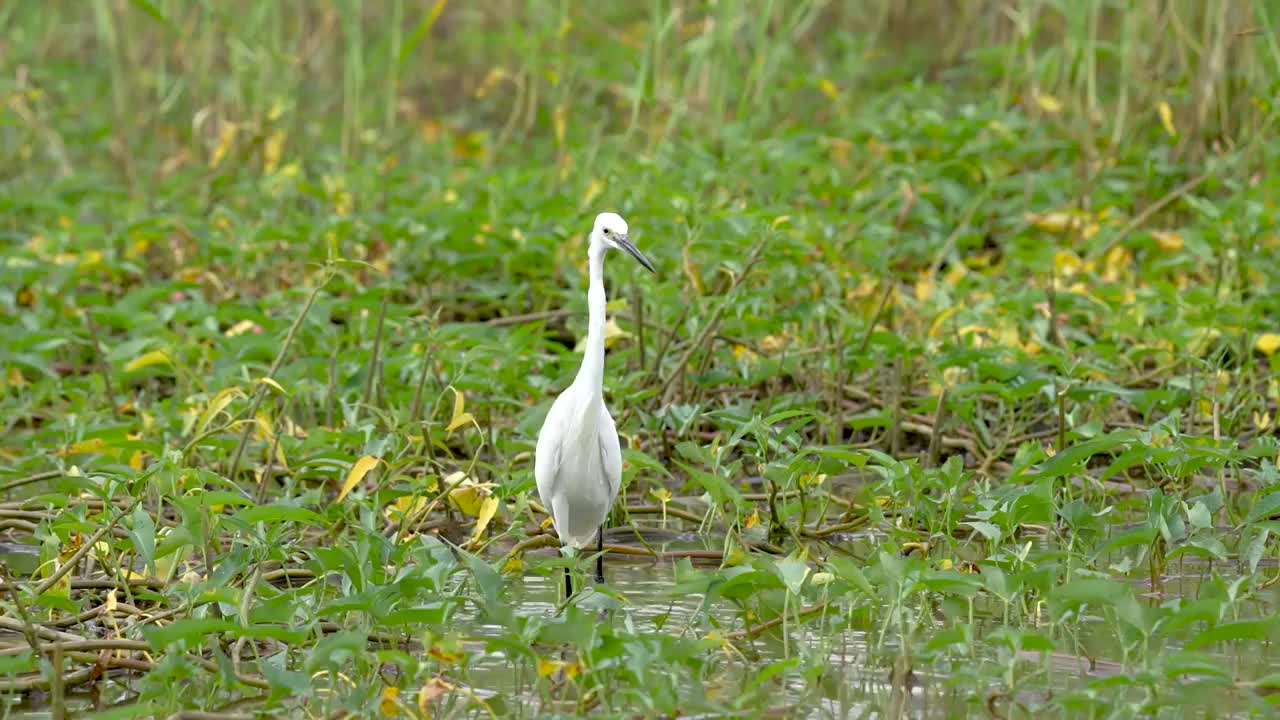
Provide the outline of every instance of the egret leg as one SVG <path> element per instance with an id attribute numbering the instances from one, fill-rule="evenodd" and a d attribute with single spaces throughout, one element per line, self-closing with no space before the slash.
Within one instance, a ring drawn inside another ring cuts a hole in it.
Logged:
<path id="1" fill-rule="evenodd" d="M 603 565 L 604 550 L 603 545 L 603 524 L 599 529 L 597 537 L 598 537 L 597 549 L 598 551 L 596 563 L 596 583 L 603 584 L 605 580 L 604 576 Z"/>
<path id="2" fill-rule="evenodd" d="M 565 592 L 565 596 L 566 600 L 573 595 L 570 567 L 566 566 L 564 568 Z"/>

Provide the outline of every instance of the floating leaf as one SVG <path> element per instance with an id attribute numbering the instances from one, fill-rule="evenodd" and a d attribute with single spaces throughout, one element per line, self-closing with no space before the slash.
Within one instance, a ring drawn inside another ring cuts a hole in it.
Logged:
<path id="1" fill-rule="evenodd" d="M 371 470 L 379 464 L 381 458 L 371 455 L 365 455 L 357 460 L 352 466 L 347 475 L 339 494 L 336 499 L 336 502 L 341 502 L 351 491 L 356 485 L 360 483 Z"/>

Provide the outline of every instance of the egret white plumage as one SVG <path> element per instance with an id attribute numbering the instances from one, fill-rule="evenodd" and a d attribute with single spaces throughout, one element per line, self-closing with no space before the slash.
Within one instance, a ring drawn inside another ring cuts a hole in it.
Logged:
<path id="1" fill-rule="evenodd" d="M 627 223 L 618 214 L 607 212 L 597 216 L 589 238 L 588 330 L 582 364 L 573 383 L 556 398 L 539 433 L 535 450 L 535 477 L 541 502 L 550 514 L 561 544 L 580 549 L 587 546 L 594 535 L 597 540 L 596 582 L 603 582 L 603 524 L 619 491 L 622 461 L 619 440 L 614 422 L 603 400 L 603 378 L 605 347 L 606 299 L 604 284 L 604 257 L 608 249 L 624 250 L 651 272 L 657 273 L 654 266 L 629 239 Z M 565 571 L 566 597 L 573 593 L 568 567 Z"/>

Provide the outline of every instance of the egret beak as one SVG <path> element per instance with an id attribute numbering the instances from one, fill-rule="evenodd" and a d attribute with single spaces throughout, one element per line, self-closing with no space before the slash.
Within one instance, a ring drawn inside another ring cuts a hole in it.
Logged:
<path id="1" fill-rule="evenodd" d="M 628 236 L 619 234 L 612 238 L 615 243 L 629 254 L 652 273 L 656 274 L 656 269 L 652 264 L 634 244 L 630 241 Z"/>

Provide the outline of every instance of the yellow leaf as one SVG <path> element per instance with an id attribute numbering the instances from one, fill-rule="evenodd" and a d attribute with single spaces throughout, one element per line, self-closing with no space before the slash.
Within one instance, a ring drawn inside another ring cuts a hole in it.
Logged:
<path id="1" fill-rule="evenodd" d="M 430 718 L 428 703 L 444 695 L 453 688 L 452 686 L 438 677 L 433 678 L 420 689 L 417 697 L 418 709 L 424 718 Z M 442 4 L 442 1 L 436 4 Z"/>
<path id="2" fill-rule="evenodd" d="M 459 390 L 453 388 L 455 395 L 455 401 L 451 420 L 446 429 L 447 432 L 452 432 L 462 426 L 472 422 L 474 419 L 472 415 L 464 411 L 465 403 L 464 394 Z"/>
<path id="3" fill-rule="evenodd" d="M 424 497 L 410 495 L 406 495 L 397 498 L 385 509 L 384 513 L 387 518 L 393 520 L 412 518 L 422 511 L 427 506 L 427 501 Z"/>
<path id="4" fill-rule="evenodd" d="M 449 493 L 449 498 L 458 509 L 466 515 L 477 516 L 481 510 L 484 499 L 490 495 L 489 488 L 493 487 L 492 483 L 479 484 L 470 478 L 464 477 L 460 470 L 448 476 L 443 480 L 445 488 L 456 485 Z"/>
<path id="5" fill-rule="evenodd" d="M 759 524 L 760 520 L 759 512 L 758 508 L 754 508 L 752 514 L 746 517 L 743 524 L 744 529 L 749 529 Z"/>
<path id="6" fill-rule="evenodd" d="M 1265 355 L 1270 356 L 1276 353 L 1280 348 L 1280 333 L 1264 333 L 1259 335 L 1255 343 L 1255 348 Z"/>
<path id="7" fill-rule="evenodd" d="M 101 438 L 92 438 L 73 443 L 51 453 L 56 456 L 63 456 L 92 453 L 99 453 L 106 449 L 106 442 Z"/>
<path id="8" fill-rule="evenodd" d="M 431 647 L 427 653 L 430 657 L 434 658 L 445 664 L 455 664 L 463 659 L 464 655 L 456 650 L 447 649 L 437 644 Z"/>
<path id="9" fill-rule="evenodd" d="M 834 101 L 839 97 L 839 90 L 835 84 L 829 79 L 823 78 L 818 81 L 818 86 L 820 90 L 829 100 Z"/>
<path id="10" fill-rule="evenodd" d="M 243 397 L 243 393 L 237 385 L 220 390 L 211 400 L 199 419 L 196 426 L 196 434 L 199 435 L 204 433 L 214 418 L 225 409 L 232 402 L 239 397 Z"/>
<path id="11" fill-rule="evenodd" d="M 473 545 L 478 542 L 487 526 L 491 521 L 495 514 L 499 506 L 499 500 L 496 496 L 490 495 L 483 500 L 479 509 L 474 530 L 470 541 Z"/>
<path id="12" fill-rule="evenodd" d="M 172 362 L 169 356 L 163 351 L 154 350 L 143 354 L 135 358 L 127 363 L 124 368 L 125 372 L 132 372 L 141 368 L 161 364 L 167 364 L 172 366 Z"/>
<path id="13" fill-rule="evenodd" d="M 274 172 L 278 166 L 281 158 L 284 145 L 287 135 L 283 129 L 278 129 L 269 136 L 264 145 L 263 154 L 263 173 L 268 175 Z"/>
<path id="14" fill-rule="evenodd" d="M 224 332 L 224 336 L 229 337 L 236 337 L 257 327 L 257 324 L 251 320 L 245 320 L 240 321 Z"/>
<path id="15" fill-rule="evenodd" d="M 941 331 L 944 323 L 960 311 L 962 305 L 952 305 L 940 313 L 933 322 L 928 332 L 928 337 L 936 337 Z"/>
<path id="16" fill-rule="evenodd" d="M 566 663 L 562 661 L 543 658 L 539 658 L 537 664 L 537 671 L 540 678 L 545 678 L 550 676 L 559 670 L 565 667 Z"/>
<path id="17" fill-rule="evenodd" d="M 632 334 L 623 329 L 615 322 L 613 318 L 607 318 L 605 328 L 605 344 L 609 349 L 615 345 L 617 340 L 632 337 Z M 575 348 L 575 352 L 581 352 L 585 346 L 586 338 L 585 336 L 580 339 Z"/>
<path id="18" fill-rule="evenodd" d="M 287 397 L 288 393 L 279 383 L 273 379 L 268 377 L 264 377 L 257 380 L 256 383 L 266 385 L 282 395 Z"/>
<path id="19" fill-rule="evenodd" d="M 1253 421 L 1256 428 L 1260 431 L 1266 431 L 1272 426 L 1272 418 L 1269 412 L 1265 411 L 1261 413 L 1254 411 L 1253 414 Z"/>
<path id="20" fill-rule="evenodd" d="M 1178 233 L 1170 231 L 1155 231 L 1151 234 L 1161 249 L 1166 251 L 1175 252 L 1181 250 L 1184 245 L 1183 237 Z"/>
<path id="21" fill-rule="evenodd" d="M 1172 110 L 1168 102 L 1162 100 L 1157 105 L 1157 111 L 1162 125 L 1167 133 L 1171 137 L 1177 137 L 1177 132 L 1173 120 Z"/>
<path id="22" fill-rule="evenodd" d="M 398 687 L 384 687 L 382 693 L 383 697 L 380 703 L 380 711 L 385 715 L 392 716 L 398 714 L 398 697 L 400 690 Z"/>
<path id="23" fill-rule="evenodd" d="M 209 160 L 209 167 L 214 170 L 219 166 L 226 156 L 234 143 L 238 132 L 238 125 L 228 122 L 223 124 L 220 129 L 218 143 Z"/>
<path id="24" fill-rule="evenodd" d="M 1034 99 L 1038 107 L 1044 112 L 1048 114 L 1057 114 L 1061 112 L 1063 108 L 1062 103 L 1056 97 L 1046 94 L 1036 93 Z"/>
<path id="25" fill-rule="evenodd" d="M 553 111 L 553 128 L 557 146 L 563 146 L 565 140 L 567 120 L 567 109 L 564 104 L 558 104 Z"/>
<path id="26" fill-rule="evenodd" d="M 10 387 L 21 388 L 26 386 L 29 384 L 19 369 L 15 367 L 10 367 L 7 374 L 6 382 Z"/>
<path id="27" fill-rule="evenodd" d="M 524 569 L 524 563 L 520 557 L 516 555 L 509 556 L 503 566 L 503 573 L 516 574 L 522 573 Z"/>
<path id="28" fill-rule="evenodd" d="M 142 470 L 143 466 L 144 454 L 141 449 L 135 450 L 129 460 L 129 466 L 136 470 Z"/>
<path id="29" fill-rule="evenodd" d="M 935 284 L 932 277 L 925 273 L 915 282 L 915 295 L 918 302 L 926 302 L 933 296 L 935 289 Z"/>
<path id="30" fill-rule="evenodd" d="M 353 465 L 347 475 L 336 501 L 341 502 L 352 489 L 363 480 L 366 475 L 375 467 L 379 464 L 380 458 L 371 455 L 367 455 L 358 459 Z"/>

